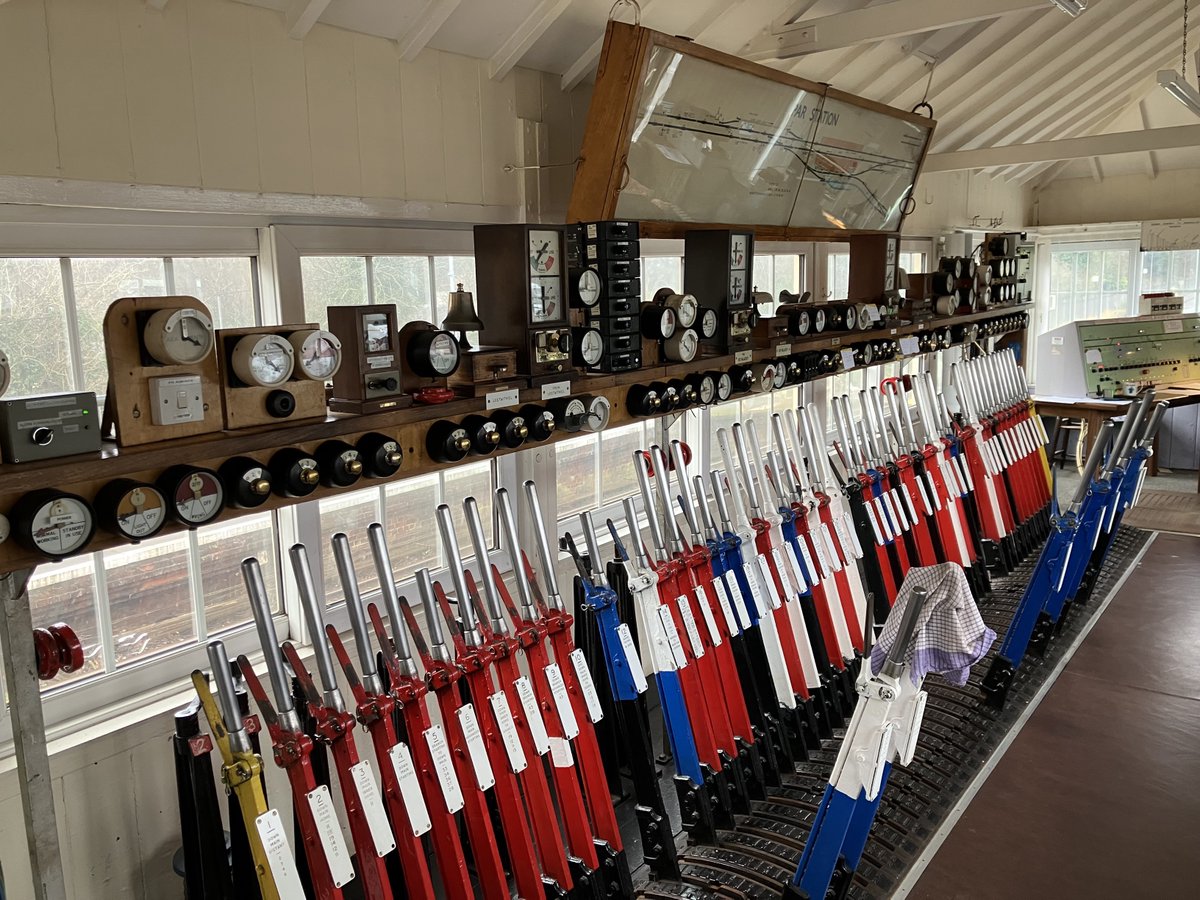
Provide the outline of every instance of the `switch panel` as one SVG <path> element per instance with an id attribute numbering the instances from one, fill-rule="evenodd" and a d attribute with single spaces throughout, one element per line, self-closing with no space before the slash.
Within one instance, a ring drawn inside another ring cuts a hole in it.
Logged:
<path id="1" fill-rule="evenodd" d="M 51 459 L 101 450 L 101 434 L 96 395 L 90 391 L 57 395 L 25 398 L 0 401 L 0 447 L 7 462 L 17 463 Z"/>
<path id="2" fill-rule="evenodd" d="M 152 405 L 151 418 L 154 425 L 171 425 L 202 420 L 205 414 L 201 378 L 197 375 L 182 375 L 176 376 L 153 378 L 149 379 L 150 396 Z"/>

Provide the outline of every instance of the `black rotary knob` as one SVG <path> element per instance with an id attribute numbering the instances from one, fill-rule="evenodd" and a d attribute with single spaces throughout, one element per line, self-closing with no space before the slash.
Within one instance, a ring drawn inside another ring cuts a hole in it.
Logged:
<path id="1" fill-rule="evenodd" d="M 502 441 L 502 436 L 497 424 L 489 418 L 479 415 L 471 415 L 464 418 L 462 425 L 470 438 L 470 445 L 473 452 L 480 455 L 489 455 L 499 447 Z"/>
<path id="2" fill-rule="evenodd" d="M 320 445 L 315 454 L 321 474 L 321 481 L 325 486 L 342 488 L 350 486 L 357 482 L 363 473 L 364 467 L 361 455 L 358 449 L 343 441 L 331 440 Z"/>
<path id="3" fill-rule="evenodd" d="M 435 462 L 456 462 L 465 458 L 472 448 L 472 441 L 467 429 L 458 423 L 447 420 L 439 420 L 430 427 L 426 439 L 426 447 L 429 455 Z"/>
<path id="4" fill-rule="evenodd" d="M 283 496 L 295 498 L 307 496 L 312 493 L 320 482 L 319 464 L 312 454 L 297 448 L 286 448 L 277 452 L 270 460 L 268 466 L 275 491 Z"/>
<path id="5" fill-rule="evenodd" d="M 754 383 L 754 372 L 749 366 L 736 365 L 730 369 L 729 373 L 732 379 L 733 393 L 736 394 L 748 392 L 752 387 Z"/>
<path id="6" fill-rule="evenodd" d="M 673 379 L 668 382 L 668 388 L 674 391 L 678 399 L 676 409 L 680 410 L 689 408 L 697 402 L 699 398 L 697 388 L 683 379 Z"/>
<path id="7" fill-rule="evenodd" d="M 669 384 L 661 382 L 653 382 L 650 386 L 659 396 L 661 403 L 659 413 L 668 413 L 676 410 L 679 406 L 680 398 L 677 390 Z"/>
<path id="8" fill-rule="evenodd" d="M 557 423 L 552 412 L 547 409 L 531 404 L 527 404 L 520 409 L 518 414 L 524 421 L 529 430 L 529 438 L 535 441 L 543 441 L 552 436 L 556 429 Z"/>
<path id="9" fill-rule="evenodd" d="M 491 419 L 496 425 L 501 437 L 501 444 L 508 449 L 513 449 L 521 446 L 530 436 L 530 429 L 523 415 L 507 410 L 499 410 L 492 415 Z"/>
<path id="10" fill-rule="evenodd" d="M 224 487 L 226 504 L 232 507 L 248 509 L 260 506 L 269 498 L 273 485 L 270 471 L 259 462 L 249 457 L 238 456 L 228 459 L 219 466 L 218 473 Z"/>
<path id="11" fill-rule="evenodd" d="M 363 466 L 363 472 L 367 477 L 382 478 L 390 477 L 398 471 L 403 461 L 403 452 L 398 442 L 390 436 L 376 432 L 364 434 L 358 441 L 357 446 Z"/>

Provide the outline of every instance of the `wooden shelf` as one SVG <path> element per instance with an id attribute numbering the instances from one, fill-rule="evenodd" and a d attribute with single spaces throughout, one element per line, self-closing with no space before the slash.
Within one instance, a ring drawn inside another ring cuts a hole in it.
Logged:
<path id="1" fill-rule="evenodd" d="M 265 464 L 277 450 L 296 446 L 310 452 L 326 440 L 341 439 L 353 444 L 367 432 L 381 432 L 399 441 L 405 455 L 401 469 L 389 479 L 363 479 L 347 489 L 320 487 L 304 499 L 272 496 L 261 506 L 251 510 L 225 508 L 218 521 L 271 510 L 492 458 L 472 455 L 457 463 L 437 463 L 426 454 L 425 433 L 432 423 L 443 419 L 458 420 L 470 414 L 490 415 L 484 398 L 477 397 L 368 415 L 333 415 L 324 419 L 185 438 L 123 449 L 107 443 L 101 453 L 32 463 L 0 465 L 0 512 L 7 514 L 19 498 L 34 489 L 53 488 L 79 495 L 91 502 L 101 487 L 114 479 L 125 478 L 152 483 L 168 467 L 182 463 L 216 470 L 229 457 L 245 454 Z M 578 372 L 564 373 L 563 380 L 571 380 L 571 395 L 605 395 L 612 403 L 611 429 L 636 421 L 626 409 L 626 394 L 631 385 L 680 378 L 698 372 L 727 370 L 736 363 L 733 355 L 700 358 L 691 363 L 655 367 L 614 375 L 589 375 Z M 790 341 L 793 354 L 848 346 L 882 336 L 907 336 L 952 325 L 969 324 L 1028 310 L 1027 304 L 883 329 L 807 337 Z M 24 549 L 11 538 L 0 545 L 0 574 L 45 563 L 47 559 Z M 128 544 L 127 540 L 99 529 L 84 553 Z M 542 404 L 540 387 L 520 391 L 520 403 Z M 525 444 L 521 450 L 543 446 L 579 435 L 558 431 L 548 441 Z M 776 358 L 774 346 L 752 350 L 754 362 Z M 186 527 L 170 522 L 159 534 L 178 533 Z M 501 449 L 494 456 L 518 451 Z"/>

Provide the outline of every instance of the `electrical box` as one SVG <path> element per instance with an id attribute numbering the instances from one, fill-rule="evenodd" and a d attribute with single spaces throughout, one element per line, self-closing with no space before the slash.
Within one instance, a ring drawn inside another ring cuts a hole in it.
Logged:
<path id="1" fill-rule="evenodd" d="M 184 375 L 155 378 L 149 379 L 151 406 L 151 417 L 154 425 L 170 425 L 200 420 L 204 418 L 203 383 L 199 375 Z"/>
<path id="2" fill-rule="evenodd" d="M 59 395 L 10 399 L 0 402 L 0 449 L 8 462 L 21 463 L 99 451 L 101 447 L 101 433 L 96 394 L 92 392 L 77 392 Z"/>

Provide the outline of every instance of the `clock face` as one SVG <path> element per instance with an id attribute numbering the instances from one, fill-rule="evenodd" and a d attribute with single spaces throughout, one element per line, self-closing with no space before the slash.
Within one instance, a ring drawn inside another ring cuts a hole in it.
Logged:
<path id="1" fill-rule="evenodd" d="M 531 230 L 529 234 L 529 263 L 531 276 L 556 276 L 560 274 L 561 258 L 559 242 L 560 234 L 556 231 Z"/>
<path id="2" fill-rule="evenodd" d="M 594 268 L 587 268 L 578 276 L 577 289 L 580 301 L 584 306 L 589 307 L 595 306 L 599 301 L 602 288 L 602 282 L 599 274 Z"/>
<path id="3" fill-rule="evenodd" d="M 715 336 L 718 324 L 718 317 L 716 311 L 710 308 L 705 308 L 701 314 L 700 319 L 700 329 L 701 333 L 705 339 L 710 339 Z"/>
<path id="4" fill-rule="evenodd" d="M 560 279 L 556 277 L 536 277 L 531 279 L 530 290 L 530 322 L 539 323 L 557 321 L 562 315 L 562 303 Z"/>

